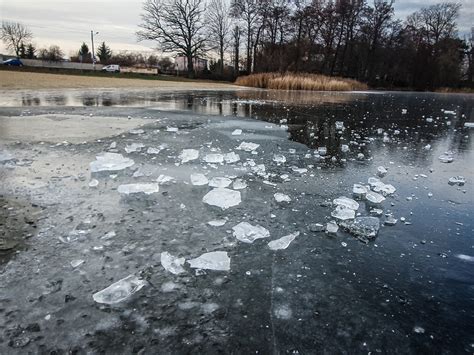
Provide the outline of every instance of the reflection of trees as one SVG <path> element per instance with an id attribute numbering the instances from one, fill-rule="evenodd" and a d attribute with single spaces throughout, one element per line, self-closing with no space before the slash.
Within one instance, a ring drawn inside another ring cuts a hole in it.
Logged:
<path id="1" fill-rule="evenodd" d="M 32 97 L 31 95 L 27 94 L 23 94 L 21 99 L 22 103 L 22 106 L 39 106 L 41 105 L 41 101 L 39 97 Z"/>
<path id="2" fill-rule="evenodd" d="M 82 102 L 84 106 L 99 106 L 99 97 L 97 96 L 93 97 L 89 96 L 85 96 L 82 98 Z"/>

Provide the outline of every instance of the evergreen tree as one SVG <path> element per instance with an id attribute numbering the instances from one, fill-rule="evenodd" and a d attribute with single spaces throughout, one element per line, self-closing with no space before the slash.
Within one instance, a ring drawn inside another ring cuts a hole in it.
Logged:
<path id="1" fill-rule="evenodd" d="M 111 50 L 105 43 L 106 42 L 102 42 L 97 51 L 97 55 L 100 59 L 100 62 L 104 64 L 106 64 L 109 59 L 110 59 L 112 55 L 112 51 Z"/>
<path id="2" fill-rule="evenodd" d="M 26 58 L 31 59 L 35 59 L 36 57 L 36 48 L 32 45 L 34 44 L 29 43 L 26 48 Z"/>
<path id="3" fill-rule="evenodd" d="M 22 58 L 26 58 L 26 48 L 23 42 L 22 41 L 19 47 L 19 57 Z"/>
<path id="4" fill-rule="evenodd" d="M 79 56 L 82 57 L 82 61 L 87 60 L 90 55 L 89 49 L 88 46 L 85 42 L 83 42 L 78 53 Z"/>

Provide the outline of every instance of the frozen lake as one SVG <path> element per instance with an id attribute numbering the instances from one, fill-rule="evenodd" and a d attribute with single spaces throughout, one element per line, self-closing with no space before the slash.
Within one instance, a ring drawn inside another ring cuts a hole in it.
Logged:
<path id="1" fill-rule="evenodd" d="M 474 349 L 474 142 L 474 96 L 420 93 L 294 93 L 252 90 L 157 93 L 149 90 L 71 90 L 0 92 L 0 353 L 67 353 L 231 353 L 472 353 Z"/>

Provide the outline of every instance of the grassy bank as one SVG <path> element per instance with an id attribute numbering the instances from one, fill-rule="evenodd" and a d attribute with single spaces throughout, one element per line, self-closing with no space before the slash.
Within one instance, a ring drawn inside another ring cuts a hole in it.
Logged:
<path id="1" fill-rule="evenodd" d="M 366 84 L 350 79 L 334 77 L 330 77 L 316 74 L 300 73 L 287 73 L 283 74 L 277 73 L 262 73 L 260 74 L 253 74 L 248 76 L 240 77 L 234 82 L 238 85 L 243 86 L 262 88 L 280 90 L 297 90 L 320 91 L 341 91 L 364 90 L 368 89 Z"/>

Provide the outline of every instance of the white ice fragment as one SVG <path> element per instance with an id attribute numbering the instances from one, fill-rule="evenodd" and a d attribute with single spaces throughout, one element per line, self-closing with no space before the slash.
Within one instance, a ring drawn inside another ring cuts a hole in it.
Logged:
<path id="1" fill-rule="evenodd" d="M 187 263 L 189 264 L 191 268 L 200 269 L 214 270 L 221 271 L 230 271 L 230 259 L 227 254 L 227 252 L 219 251 L 214 252 L 206 253 L 197 258 L 189 260 Z"/>
<path id="2" fill-rule="evenodd" d="M 344 153 L 351 151 L 350 150 L 349 146 L 344 144 L 342 144 L 341 147 L 341 151 Z"/>
<path id="3" fill-rule="evenodd" d="M 282 193 L 275 193 L 274 196 L 275 200 L 279 203 L 283 202 L 287 202 L 287 203 L 291 202 L 291 198 L 287 195 Z"/>
<path id="4" fill-rule="evenodd" d="M 443 163 L 449 163 L 453 162 L 454 158 L 453 153 L 451 152 L 446 152 L 439 156 L 439 160 Z"/>
<path id="5" fill-rule="evenodd" d="M 109 149 L 116 149 L 117 145 L 117 144 L 115 141 L 111 143 L 109 147 Z"/>
<path id="6" fill-rule="evenodd" d="M 462 176 L 457 176 L 453 177 L 450 177 L 448 181 L 449 185 L 455 185 L 462 186 L 464 185 L 466 181 L 464 177 Z"/>
<path id="7" fill-rule="evenodd" d="M 224 226 L 226 224 L 227 220 L 225 219 L 220 219 L 216 220 L 212 220 L 206 223 L 211 226 L 216 227 Z"/>
<path id="8" fill-rule="evenodd" d="M 168 126 L 166 130 L 168 132 L 174 132 L 174 133 L 179 131 L 179 128 L 175 127 L 170 127 Z"/>
<path id="9" fill-rule="evenodd" d="M 100 239 L 104 240 L 108 240 L 114 238 L 116 236 L 116 232 L 114 231 L 110 231 L 100 238 Z"/>
<path id="10" fill-rule="evenodd" d="M 379 166 L 377 169 L 377 175 L 380 177 L 384 177 L 387 173 L 388 172 L 386 168 L 382 166 Z"/>
<path id="11" fill-rule="evenodd" d="M 236 179 L 233 183 L 232 187 L 233 187 L 234 190 L 239 190 L 247 188 L 247 184 L 244 180 L 240 179 Z"/>
<path id="12" fill-rule="evenodd" d="M 229 186 L 232 182 L 232 180 L 228 178 L 224 177 L 215 177 L 210 179 L 209 184 L 210 187 L 219 188 L 225 188 Z"/>
<path id="13" fill-rule="evenodd" d="M 167 185 L 171 184 L 171 183 L 176 181 L 174 177 L 169 176 L 161 174 L 156 180 L 159 185 Z"/>
<path id="14" fill-rule="evenodd" d="M 225 210 L 231 207 L 238 206 L 241 202 L 241 195 L 239 191 L 236 191 L 225 188 L 215 188 L 206 194 L 203 198 L 203 202 L 209 205 L 220 207 L 221 209 Z"/>
<path id="15" fill-rule="evenodd" d="M 225 162 L 228 164 L 236 163 L 236 162 L 240 161 L 240 156 L 234 152 L 232 152 L 225 154 L 224 157 Z"/>
<path id="16" fill-rule="evenodd" d="M 402 110 L 402 114 L 404 115 L 407 114 L 407 109 L 403 108 Z"/>
<path id="17" fill-rule="evenodd" d="M 182 163 L 186 163 L 190 161 L 195 160 L 199 158 L 199 151 L 195 149 L 184 149 L 179 156 L 179 160 L 180 159 Z"/>
<path id="18" fill-rule="evenodd" d="M 106 171 L 119 171 L 125 169 L 134 165 L 134 161 L 132 159 L 126 158 L 123 155 L 115 153 L 104 153 L 97 156 L 95 161 L 90 163 L 90 168 L 92 173 Z"/>
<path id="19" fill-rule="evenodd" d="M 355 217 L 355 210 L 348 208 L 344 206 L 338 205 L 335 210 L 331 212 L 331 216 L 336 219 L 343 220 L 354 219 Z"/>
<path id="20" fill-rule="evenodd" d="M 156 155 L 160 153 L 162 149 L 151 147 L 150 146 L 147 150 L 147 154 L 154 155 Z"/>
<path id="21" fill-rule="evenodd" d="M 474 262 L 474 256 L 471 256 L 463 254 L 458 254 L 454 256 L 461 260 L 469 262 Z"/>
<path id="22" fill-rule="evenodd" d="M 72 260 L 70 263 L 70 265 L 74 268 L 76 268 L 83 264 L 85 261 L 81 259 L 76 259 L 78 260 Z"/>
<path id="23" fill-rule="evenodd" d="M 326 228 L 326 232 L 330 234 L 336 234 L 339 228 L 337 224 L 333 221 L 331 221 L 327 223 Z"/>
<path id="24" fill-rule="evenodd" d="M 323 156 L 327 154 L 327 148 L 325 147 L 318 147 L 318 151 L 317 149 L 319 155 Z"/>
<path id="25" fill-rule="evenodd" d="M 208 154 L 204 157 L 204 161 L 208 163 L 219 164 L 223 163 L 224 161 L 224 156 L 221 154 L 215 153 L 217 154 Z"/>
<path id="26" fill-rule="evenodd" d="M 94 294 L 93 297 L 94 301 L 98 303 L 109 304 L 115 304 L 121 302 L 125 300 L 137 292 L 146 285 L 146 281 L 138 278 L 138 277 L 132 274 L 120 280 L 106 288 Z"/>
<path id="27" fill-rule="evenodd" d="M 240 135 L 242 134 L 242 130 L 240 129 L 235 129 L 232 133 L 233 136 Z"/>
<path id="28" fill-rule="evenodd" d="M 162 252 L 161 255 L 161 263 L 164 268 L 171 273 L 177 275 L 185 272 L 185 270 L 183 266 L 185 262 L 185 258 L 179 258 L 174 256 L 167 252 Z"/>
<path id="29" fill-rule="evenodd" d="M 274 162 L 279 163 L 285 163 L 286 161 L 286 157 L 284 155 L 280 154 L 274 154 L 273 159 Z"/>
<path id="30" fill-rule="evenodd" d="M 342 196 L 338 198 L 333 200 L 333 204 L 337 206 L 341 206 L 349 209 L 356 210 L 359 208 L 359 203 L 352 199 L 348 198 L 344 196 Z"/>
<path id="31" fill-rule="evenodd" d="M 126 146 L 125 149 L 126 153 L 140 152 L 143 147 L 144 149 L 145 145 L 141 143 L 133 143 L 131 144 Z"/>
<path id="32" fill-rule="evenodd" d="M 117 188 L 119 193 L 127 195 L 141 193 L 148 195 L 159 192 L 159 185 L 156 183 L 141 183 L 137 184 L 129 184 L 121 185 Z"/>
<path id="33" fill-rule="evenodd" d="M 208 178 L 203 174 L 199 173 L 194 173 L 196 174 L 191 174 L 190 178 L 191 182 L 192 185 L 196 186 L 200 186 L 207 185 L 209 182 Z"/>
<path id="34" fill-rule="evenodd" d="M 337 121 L 335 122 L 336 130 L 344 130 L 344 122 L 340 121 Z"/>
<path id="35" fill-rule="evenodd" d="M 431 149 L 431 145 L 429 144 L 428 144 L 422 148 L 425 150 L 430 150 Z"/>
<path id="36" fill-rule="evenodd" d="M 425 329 L 419 326 L 415 326 L 413 329 L 414 332 L 419 334 L 423 334 L 425 333 Z"/>
<path id="37" fill-rule="evenodd" d="M 366 194 L 366 200 L 374 204 L 378 204 L 382 203 L 385 199 L 382 195 L 372 191 L 368 191 Z"/>
<path id="38" fill-rule="evenodd" d="M 253 243 L 256 239 L 266 238 L 270 237 L 270 232 L 265 228 L 259 225 L 254 226 L 247 222 L 242 222 L 231 228 L 234 230 L 233 235 L 240 241 L 246 243 Z"/>
<path id="39" fill-rule="evenodd" d="M 97 179 L 93 179 L 89 182 L 88 186 L 91 188 L 94 188 L 98 186 L 99 185 L 99 181 Z"/>
<path id="40" fill-rule="evenodd" d="M 365 196 L 368 191 L 367 187 L 363 185 L 359 184 L 354 184 L 353 187 L 353 194 L 355 197 L 360 199 L 365 198 Z"/>
<path id="41" fill-rule="evenodd" d="M 243 142 L 235 149 L 239 150 L 243 150 L 249 152 L 255 151 L 260 145 L 255 143 L 249 142 Z"/>
<path id="42" fill-rule="evenodd" d="M 465 122 L 464 125 L 464 127 L 469 128 L 474 128 L 474 122 Z"/>
<path id="43" fill-rule="evenodd" d="M 288 247 L 293 240 L 298 236 L 299 236 L 300 232 L 297 232 L 290 234 L 279 239 L 272 241 L 268 243 L 268 247 L 272 250 L 282 250 L 288 248 Z"/>
<path id="44" fill-rule="evenodd" d="M 357 158 L 359 160 L 363 160 L 365 157 L 366 156 L 362 153 L 358 153 Z"/>
<path id="45" fill-rule="evenodd" d="M 139 135 L 144 133 L 146 132 L 142 129 L 133 129 L 129 131 L 130 134 Z"/>

